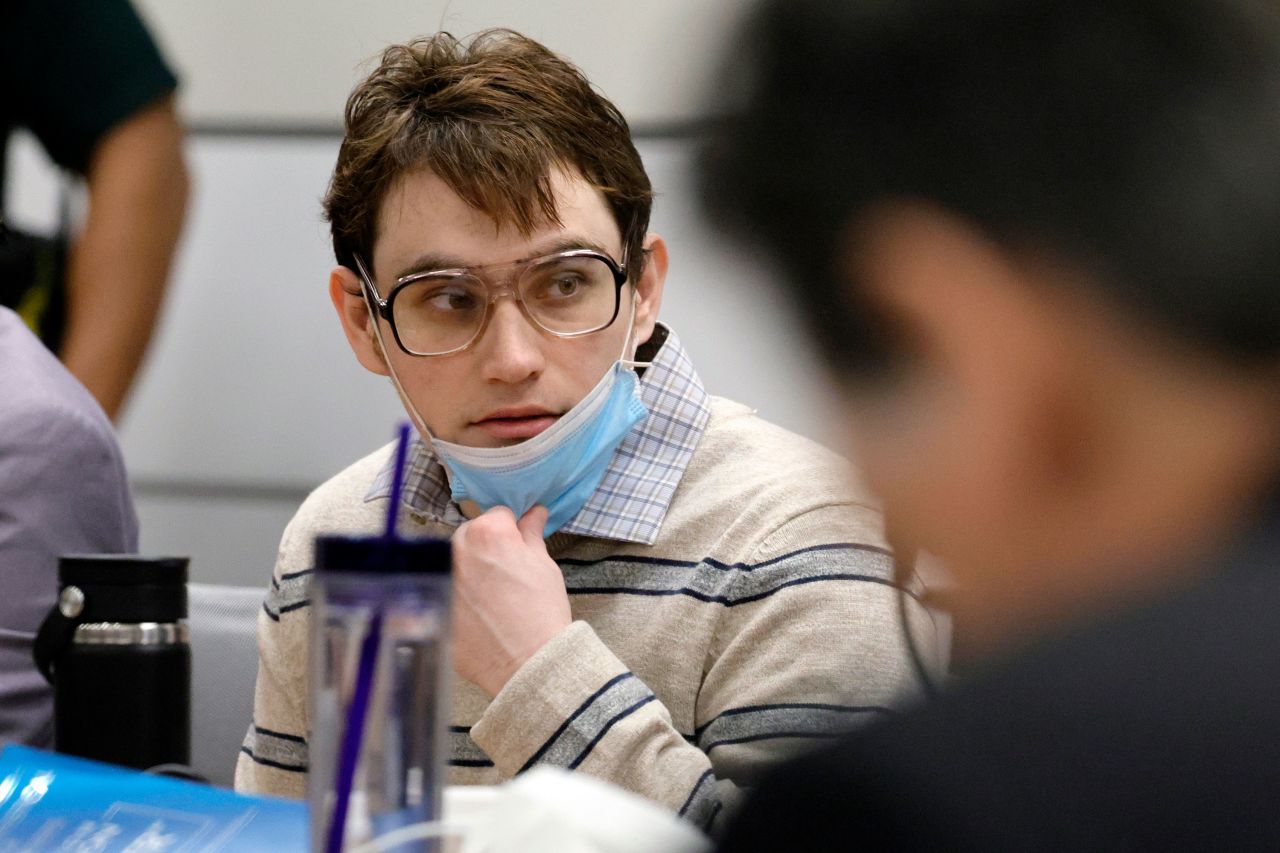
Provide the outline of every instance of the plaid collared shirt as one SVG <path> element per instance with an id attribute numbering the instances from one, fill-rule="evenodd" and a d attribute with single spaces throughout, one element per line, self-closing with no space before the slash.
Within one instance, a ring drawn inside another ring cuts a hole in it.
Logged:
<path id="1" fill-rule="evenodd" d="M 656 540 L 678 484 L 710 418 L 710 398 L 675 334 L 667 329 L 667 336 L 639 382 L 642 401 L 650 413 L 629 432 L 614 454 L 599 486 L 581 510 L 560 532 L 651 545 Z M 444 467 L 426 442 L 416 436 L 411 446 L 403 490 L 403 503 L 410 511 L 453 527 L 466 521 L 452 497 Z M 390 496 L 395 454 L 379 473 L 364 500 L 369 501 Z"/>

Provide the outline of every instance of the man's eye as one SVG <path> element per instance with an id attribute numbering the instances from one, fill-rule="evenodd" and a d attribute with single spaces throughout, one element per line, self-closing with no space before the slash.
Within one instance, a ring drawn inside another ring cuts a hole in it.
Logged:
<path id="1" fill-rule="evenodd" d="M 425 294 L 422 302 L 424 306 L 433 310 L 443 312 L 452 312 L 473 310 L 477 306 L 477 301 L 474 295 L 464 290 L 452 289 L 440 289 Z"/>
<path id="2" fill-rule="evenodd" d="M 561 276 L 553 280 L 550 294 L 549 295 L 553 297 L 568 297 L 577 294 L 583 285 L 582 280 L 578 277 Z"/>

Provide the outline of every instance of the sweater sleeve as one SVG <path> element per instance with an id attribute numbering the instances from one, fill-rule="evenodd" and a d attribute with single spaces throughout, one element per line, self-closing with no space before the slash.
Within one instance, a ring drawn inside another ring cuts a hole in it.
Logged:
<path id="1" fill-rule="evenodd" d="M 710 773 L 711 761 L 700 749 L 688 743 L 672 724 L 670 714 L 652 692 L 610 651 L 586 622 L 575 621 L 525 663 L 493 701 L 470 733 L 506 777 L 542 763 L 581 771 L 626 788 L 677 810 L 682 810 L 692 783 Z M 696 821 L 706 828 L 710 821 Z"/>
<path id="2" fill-rule="evenodd" d="M 307 666 L 310 608 L 310 570 L 302 567 L 307 561 L 304 551 L 295 547 L 295 531 L 292 523 L 284 532 L 271 584 L 258 617 L 259 670 L 256 684 L 254 710 L 237 762 L 234 787 L 240 792 L 300 798 L 305 796 L 308 765 Z"/>
<path id="3" fill-rule="evenodd" d="M 883 549 L 854 539 L 847 514 L 860 510 L 845 505 L 819 508 L 792 519 L 763 539 L 746 563 L 722 568 L 731 577 L 718 605 L 722 610 L 697 700 L 696 731 L 681 734 L 661 700 L 612 653 L 585 622 L 574 622 L 525 663 L 489 706 L 470 734 L 506 776 L 540 763 L 578 769 L 658 801 L 710 832 L 764 770 L 784 757 L 886 712 L 914 683 L 900 627 L 891 559 Z M 929 618 L 917 604 L 909 606 L 912 628 L 928 658 L 935 645 Z"/>

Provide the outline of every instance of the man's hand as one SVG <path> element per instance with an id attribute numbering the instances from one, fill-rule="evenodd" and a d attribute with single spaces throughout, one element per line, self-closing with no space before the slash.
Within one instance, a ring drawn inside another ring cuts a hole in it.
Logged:
<path id="1" fill-rule="evenodd" d="M 495 507 L 459 527 L 453 537 L 453 663 L 458 674 L 495 696 L 524 662 L 572 621 L 568 598 L 560 568 L 548 555 L 542 535 L 549 511 L 540 505 L 529 510 L 518 522 L 509 508 Z"/>

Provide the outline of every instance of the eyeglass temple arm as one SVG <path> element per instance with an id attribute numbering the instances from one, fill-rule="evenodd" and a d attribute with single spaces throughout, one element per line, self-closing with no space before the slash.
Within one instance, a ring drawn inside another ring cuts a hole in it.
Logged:
<path id="1" fill-rule="evenodd" d="M 377 292 L 372 277 L 360 256 L 353 253 L 353 258 L 361 284 L 361 289 L 366 301 L 371 309 L 376 309 L 377 315 L 387 322 L 391 322 L 389 305 L 387 300 L 381 298 Z"/>

